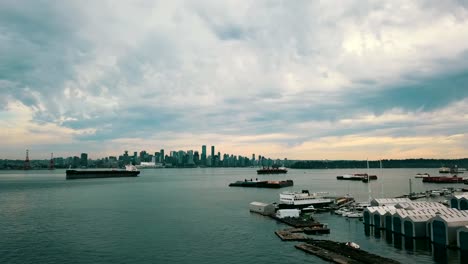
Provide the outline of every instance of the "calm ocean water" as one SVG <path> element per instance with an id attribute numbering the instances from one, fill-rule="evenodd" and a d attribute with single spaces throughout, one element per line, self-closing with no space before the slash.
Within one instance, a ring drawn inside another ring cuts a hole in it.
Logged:
<path id="1" fill-rule="evenodd" d="M 282 242 L 273 232 L 286 226 L 266 217 L 249 213 L 248 206 L 251 201 L 273 202 L 278 201 L 280 192 L 307 189 L 311 191 L 326 191 L 338 194 L 351 193 L 357 200 L 368 201 L 368 189 L 366 184 L 359 182 L 337 181 L 335 176 L 345 173 L 365 172 L 367 170 L 290 170 L 287 175 L 267 175 L 257 176 L 254 168 L 198 168 L 194 169 L 150 169 L 142 171 L 141 177 L 65 181 L 65 170 L 45 171 L 0 171 L 0 263 L 227 263 L 326 263 L 314 256 L 306 254 L 294 248 L 295 242 Z M 407 263 L 432 263 L 437 262 L 460 263 L 460 258 L 456 250 L 433 251 L 430 245 L 420 241 L 407 241 L 382 234 L 366 234 L 363 223 L 356 220 L 349 220 L 330 214 L 316 214 L 317 221 L 330 224 L 331 234 L 321 237 L 341 241 L 355 241 L 365 250 Z M 401 195 L 409 192 L 408 178 L 413 180 L 413 191 L 421 191 L 444 187 L 432 184 L 422 184 L 420 179 L 414 179 L 416 173 L 427 172 L 434 175 L 439 174 L 433 169 L 376 169 L 369 172 L 379 175 L 379 180 L 372 182 L 372 195 L 376 197 Z M 257 177 L 261 179 L 294 179 L 295 186 L 281 189 L 229 188 L 229 182 Z"/>

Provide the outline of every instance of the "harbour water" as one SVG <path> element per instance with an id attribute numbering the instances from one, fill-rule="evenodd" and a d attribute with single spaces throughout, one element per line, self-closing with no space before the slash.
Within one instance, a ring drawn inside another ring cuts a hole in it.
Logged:
<path id="1" fill-rule="evenodd" d="M 351 193 L 358 201 L 367 201 L 369 196 L 367 184 L 360 182 L 337 181 L 335 176 L 347 173 L 367 172 L 363 170 L 291 170 L 285 175 L 257 175 L 254 168 L 197 168 L 193 169 L 145 169 L 137 178 L 92 179 L 65 181 L 65 170 L 43 171 L 0 171 L 0 263 L 239 263 L 327 263 L 294 248 L 295 242 L 282 242 L 273 231 L 287 227 L 267 217 L 250 213 L 247 207 L 251 201 L 278 202 L 280 192 L 308 190 L 312 192 L 323 191 L 339 194 Z M 457 250 L 433 250 L 431 245 L 420 241 L 408 241 L 381 233 L 376 235 L 371 229 L 366 234 L 363 223 L 354 218 L 350 220 L 328 213 L 316 215 L 317 220 L 330 226 L 332 234 L 319 237 L 340 241 L 355 241 L 365 250 L 406 263 L 460 263 L 462 259 Z M 423 184 L 420 179 L 415 179 L 414 174 L 427 172 L 437 176 L 437 169 L 371 169 L 369 173 L 378 175 L 380 179 L 371 182 L 372 197 L 391 197 L 409 193 L 408 178 L 413 180 L 412 189 L 416 192 L 448 186 L 464 188 L 464 184 Z M 294 186 L 281 189 L 267 189 L 228 187 L 229 182 L 254 178 L 275 180 L 294 179 Z"/>

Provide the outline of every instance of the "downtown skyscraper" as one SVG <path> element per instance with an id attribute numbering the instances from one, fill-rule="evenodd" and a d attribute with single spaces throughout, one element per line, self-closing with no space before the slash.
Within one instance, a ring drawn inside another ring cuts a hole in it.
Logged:
<path id="1" fill-rule="evenodd" d="M 206 166 L 206 160 L 207 156 L 206 153 L 207 155 L 206 150 L 206 145 L 202 145 L 201 163 L 201 165 Z"/>

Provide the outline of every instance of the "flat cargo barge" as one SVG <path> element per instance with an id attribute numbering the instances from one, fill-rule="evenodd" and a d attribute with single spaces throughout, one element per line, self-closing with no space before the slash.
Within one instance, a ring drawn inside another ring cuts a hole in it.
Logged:
<path id="1" fill-rule="evenodd" d="M 257 170 L 257 174 L 286 174 L 288 172 L 286 168 L 282 167 L 278 168 L 264 168 Z"/>
<path id="2" fill-rule="evenodd" d="M 280 188 L 292 186 L 294 184 L 292 180 L 278 181 L 251 181 L 246 180 L 242 181 L 237 181 L 228 185 L 231 187 L 247 187 L 266 188 Z"/>
<path id="3" fill-rule="evenodd" d="M 379 256 L 360 249 L 357 249 L 347 245 L 349 243 L 343 243 L 326 240 L 310 240 L 306 243 L 297 245 L 295 247 L 307 253 L 312 254 L 327 261 L 335 263 L 352 263 L 375 264 L 373 263 L 388 264 L 396 264 L 401 263 L 395 260 Z"/>
<path id="4" fill-rule="evenodd" d="M 452 176 L 454 177 L 438 176 L 429 176 L 422 178 L 422 182 L 429 183 L 463 183 L 464 179 L 462 177 Z"/>
<path id="5" fill-rule="evenodd" d="M 67 180 L 78 179 L 82 179 L 103 178 L 126 177 L 137 177 L 139 174 L 141 172 L 132 167 L 127 167 L 127 169 L 125 170 L 66 170 L 66 178 Z"/>

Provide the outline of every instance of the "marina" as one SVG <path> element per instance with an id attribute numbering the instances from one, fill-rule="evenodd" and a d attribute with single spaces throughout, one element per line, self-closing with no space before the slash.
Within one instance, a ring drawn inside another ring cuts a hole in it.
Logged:
<path id="1" fill-rule="evenodd" d="M 191 250 L 185 256 L 177 253 L 186 249 L 170 237 L 183 237 L 189 245 L 198 245 L 202 248 L 215 248 L 221 252 L 234 252 L 232 258 L 226 256 L 226 261 L 247 263 L 254 260 L 260 263 L 326 263 L 315 256 L 304 254 L 289 243 L 283 242 L 274 235 L 275 231 L 293 227 L 283 222 L 249 212 L 251 201 L 264 201 L 265 209 L 255 209 L 263 206 L 257 204 L 251 210 L 263 210 L 264 214 L 278 210 L 280 194 L 285 192 L 281 189 L 255 188 L 228 188 L 229 183 L 255 173 L 255 170 L 235 168 L 229 169 L 142 169 L 141 177 L 98 179 L 90 181 L 64 181 L 64 170 L 47 171 L 9 172 L 0 177 L 2 192 L 0 199 L 2 212 L 0 219 L 3 222 L 24 224 L 27 219 L 22 217 L 11 218 L 17 208 L 23 208 L 28 215 L 52 214 L 58 210 L 64 213 L 56 216 L 55 227 L 66 231 L 58 237 L 52 233 L 45 236 L 39 233 L 29 233 L 27 237 L 30 242 L 49 240 L 59 241 L 61 246 L 73 246 L 74 242 L 63 238 L 76 235 L 74 229 L 89 243 L 100 243 L 104 246 L 92 247 L 97 253 L 112 249 L 118 259 L 108 254 L 100 262 L 117 262 L 122 259 L 132 263 L 133 255 L 124 253 L 126 248 L 114 244 L 112 237 L 124 235 L 131 244 L 127 245 L 132 250 L 140 250 L 142 256 L 153 256 L 155 261 L 163 262 L 167 257 L 176 262 L 217 263 L 203 250 Z M 343 217 L 330 212 L 341 208 L 356 209 L 366 206 L 370 189 L 372 197 L 377 197 L 371 207 L 387 201 L 377 200 L 381 197 L 396 197 L 409 192 L 408 178 L 412 178 L 419 170 L 384 169 L 384 177 L 365 185 L 360 182 L 348 181 L 336 181 L 336 175 L 344 174 L 349 170 L 290 170 L 287 177 L 294 180 L 295 190 L 304 189 L 323 197 L 332 197 L 334 202 L 327 206 L 314 208 L 309 214 L 315 222 L 327 225 L 330 234 L 319 234 L 320 238 L 343 243 L 353 241 L 366 251 L 404 263 L 433 263 L 442 257 L 447 263 L 459 262 L 460 249 L 445 248 L 435 251 L 419 242 L 405 243 L 405 239 L 399 240 L 395 233 L 363 224 L 364 219 Z M 17 256 L 12 248 L 25 245 L 23 240 L 19 242 L 9 225 L 0 231 L 1 254 L 27 260 L 34 259 L 39 263 L 51 261 L 66 262 L 65 256 L 54 254 L 56 247 L 39 245 L 22 249 L 22 256 Z M 435 193 L 417 200 L 422 202 L 451 200 L 451 195 L 457 195 L 457 205 L 464 205 L 461 195 L 464 184 L 437 185 L 417 180 L 412 183 L 412 193 Z M 97 262 L 95 256 L 84 252 L 75 255 L 73 251 L 65 255 L 86 262 Z M 24 196 L 29 206 L 18 207 L 23 201 L 7 202 L 27 188 L 32 196 Z M 415 222 L 415 234 L 419 236 L 422 216 L 407 215 Z M 147 243 L 170 245 L 167 247 L 152 247 L 150 251 L 144 248 Z M 273 249 L 285 252 L 272 260 L 269 253 Z M 65 217 L 77 212 L 86 216 L 78 221 L 74 218 Z M 123 227 L 137 223 L 132 233 L 127 233 Z M 96 217 L 89 218 L 80 204 L 93 212 Z M 163 201 L 170 198 L 175 203 L 145 203 L 145 201 Z M 245 237 L 255 235 L 255 240 L 245 246 Z M 407 198 L 391 198 L 393 202 L 412 201 Z M 47 253 L 50 259 L 37 254 L 38 250 Z M 313 239 L 318 235 L 303 233 L 298 233 Z M 199 240 L 199 237 L 210 233 L 210 239 Z M 94 239 L 96 231 L 103 235 L 98 240 Z M 281 180 L 279 175 L 268 177 L 272 180 Z M 43 226 L 43 223 L 28 222 L 29 225 Z M 304 209 L 309 206 L 300 209 L 299 215 L 305 214 Z M 230 236 L 225 235 L 228 230 L 234 230 Z M 370 169 L 370 174 L 376 174 L 377 170 Z M 100 211 L 102 207 L 110 208 L 105 212 Z M 47 203 L 50 209 L 39 206 Z M 437 174 L 437 172 L 425 169 L 429 173 Z M 185 231 L 197 227 L 192 233 Z M 391 236 L 391 240 L 386 238 L 388 232 Z M 81 204 L 74 203 L 79 198 Z M 71 230 L 64 227 L 75 226 Z M 463 235 L 467 231 L 459 230 Z"/>

